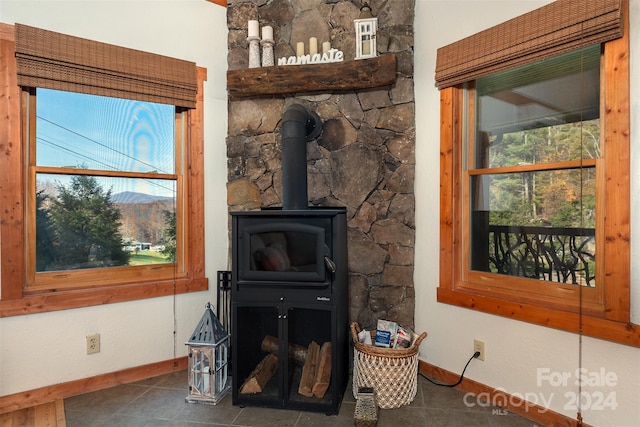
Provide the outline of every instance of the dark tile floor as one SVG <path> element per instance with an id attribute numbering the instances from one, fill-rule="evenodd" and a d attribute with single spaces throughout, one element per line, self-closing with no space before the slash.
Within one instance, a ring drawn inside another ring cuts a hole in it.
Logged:
<path id="1" fill-rule="evenodd" d="M 232 406 L 230 393 L 217 405 L 186 403 L 187 387 L 187 371 L 181 371 L 134 383 L 69 398 L 64 400 L 67 427 L 91 427 L 98 426 L 121 427 L 194 427 L 217 426 L 274 427 L 309 427 L 318 426 L 345 427 L 354 425 L 355 400 L 349 383 L 338 416 L 328 416 L 323 414 L 287 410 Z M 435 386 L 420 376 L 418 390 L 415 400 L 410 405 L 397 409 L 379 410 L 377 427 L 442 426 L 504 427 L 537 426 L 533 422 L 512 414 L 500 414 L 488 407 L 465 404 L 476 402 L 475 398 L 466 398 L 464 393 L 455 389 Z"/>

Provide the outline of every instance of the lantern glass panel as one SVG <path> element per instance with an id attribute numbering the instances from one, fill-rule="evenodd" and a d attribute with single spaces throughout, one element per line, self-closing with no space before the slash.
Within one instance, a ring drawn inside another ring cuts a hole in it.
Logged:
<path id="1" fill-rule="evenodd" d="M 202 349 L 194 348 L 193 350 L 192 357 L 193 363 L 191 371 L 192 379 L 192 392 L 199 395 L 209 395 L 211 392 L 210 376 L 211 362 L 212 358 L 211 349 Z"/>
<path id="2" fill-rule="evenodd" d="M 362 35 L 362 48 L 361 50 L 363 55 L 368 55 L 371 53 L 370 44 L 370 39 L 371 39 L 370 35 Z"/>
<path id="3" fill-rule="evenodd" d="M 228 350 L 226 344 L 221 344 L 216 348 L 215 383 L 216 388 L 214 393 L 217 394 L 222 391 L 227 387 L 228 379 Z"/>

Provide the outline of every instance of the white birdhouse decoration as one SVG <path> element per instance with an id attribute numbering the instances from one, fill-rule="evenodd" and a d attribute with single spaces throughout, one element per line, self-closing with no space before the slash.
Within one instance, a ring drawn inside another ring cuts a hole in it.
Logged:
<path id="1" fill-rule="evenodd" d="M 224 328 L 211 309 L 211 304 L 207 303 L 205 312 L 187 344 L 189 348 L 188 370 L 189 380 L 189 394 L 185 400 L 190 403 L 206 403 L 217 404 L 231 388 L 228 366 L 229 339 L 230 335 Z"/>
<path id="2" fill-rule="evenodd" d="M 377 24 L 377 18 L 372 15 L 371 9 L 367 2 L 365 2 L 360 10 L 360 14 L 358 19 L 354 20 L 356 36 L 356 50 L 355 59 L 363 59 L 375 57 L 377 56 L 376 40 Z"/>

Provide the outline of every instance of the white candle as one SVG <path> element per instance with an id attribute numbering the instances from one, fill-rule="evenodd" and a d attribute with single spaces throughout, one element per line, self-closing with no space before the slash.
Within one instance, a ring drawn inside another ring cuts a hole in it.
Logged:
<path id="1" fill-rule="evenodd" d="M 309 54 L 312 56 L 318 53 L 318 49 L 317 38 L 315 37 L 311 37 L 309 41 Z"/>
<path id="2" fill-rule="evenodd" d="M 299 57 L 304 56 L 304 49 L 305 51 L 304 43 L 302 42 L 298 42 L 297 45 L 296 52 L 296 56 Z"/>
<path id="3" fill-rule="evenodd" d="M 323 52 L 323 54 L 328 54 L 331 49 L 331 43 L 327 41 L 328 42 L 323 42 L 322 46 Z"/>
<path id="4" fill-rule="evenodd" d="M 370 44 L 369 40 L 364 40 L 363 38 L 362 45 L 362 54 L 365 55 L 370 55 L 371 53 Z"/>
<path id="5" fill-rule="evenodd" d="M 259 22 L 256 20 L 249 20 L 248 23 L 248 37 L 259 37 Z"/>
<path id="6" fill-rule="evenodd" d="M 262 27 L 262 40 L 273 40 L 273 28 L 270 26 L 266 26 Z"/>

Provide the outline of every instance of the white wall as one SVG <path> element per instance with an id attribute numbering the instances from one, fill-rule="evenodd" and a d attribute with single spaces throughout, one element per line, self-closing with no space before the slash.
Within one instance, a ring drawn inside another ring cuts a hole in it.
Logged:
<path id="1" fill-rule="evenodd" d="M 205 0 L 146 1 L 142 0 L 118 1 L 114 0 L 62 1 L 0 0 L 0 20 L 4 23 L 20 23 L 72 35 L 192 61 L 208 70 L 208 80 L 205 84 L 205 200 L 206 274 L 209 279 L 209 291 L 177 296 L 161 298 L 0 319 L 0 396 L 183 356 L 186 352 L 185 342 L 201 317 L 207 300 L 215 304 L 216 271 L 228 269 L 226 189 L 226 49 L 227 44 L 226 9 Z M 85 334 L 101 333 L 101 352 L 90 356 L 85 354 Z M 174 340 L 174 317 L 177 331 Z"/>
<path id="2" fill-rule="evenodd" d="M 439 192 L 439 94 L 434 85 L 435 49 L 551 2 L 547 0 L 416 0 L 415 80 L 417 128 L 416 153 L 416 263 L 415 276 L 416 298 L 416 330 L 430 333 L 421 346 L 420 359 L 459 374 L 473 351 L 473 338 L 486 342 L 486 361 L 472 361 L 465 376 L 494 388 L 504 389 L 507 393 L 524 395 L 529 400 L 575 419 L 576 410 L 572 408 L 570 398 L 577 394 L 575 371 L 578 366 L 579 339 L 577 335 L 436 302 L 439 254 L 439 213 L 429 203 Z M 586 424 L 602 426 L 640 426 L 640 349 L 583 337 L 582 365 L 592 374 L 600 376 L 601 368 L 609 375 L 616 375 L 615 385 L 607 387 L 585 386 L 582 414 Z M 637 125 L 640 115 L 640 89 L 636 79 L 632 79 L 632 236 L 637 238 L 640 224 L 640 197 L 637 190 L 639 184 L 640 140 Z M 640 0 L 631 0 L 631 43 L 632 77 L 640 70 L 640 47 Z M 640 323 L 640 263 L 638 244 L 632 244 L 632 280 L 633 316 L 635 323 Z M 566 387 L 550 385 L 549 381 L 538 381 L 538 369 L 546 369 L 551 373 L 568 373 L 572 376 Z M 611 397 L 602 410 L 587 407 L 588 399 L 596 400 L 601 394 Z"/>

